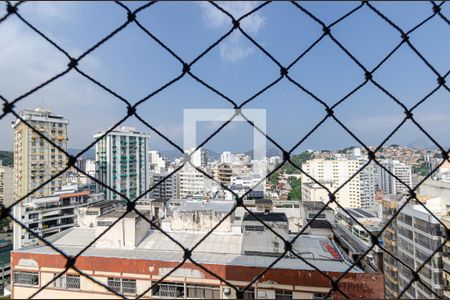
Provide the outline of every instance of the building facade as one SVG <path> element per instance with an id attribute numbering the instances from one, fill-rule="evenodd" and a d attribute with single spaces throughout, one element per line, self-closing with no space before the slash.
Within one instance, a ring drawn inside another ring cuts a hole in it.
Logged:
<path id="1" fill-rule="evenodd" d="M 148 147 L 149 135 L 140 133 L 135 128 L 122 126 L 115 129 L 96 143 L 96 159 L 98 166 L 97 175 L 97 179 L 121 193 L 131 200 L 139 196 L 147 190 L 149 185 L 149 178 Z M 107 199 L 119 199 L 120 196 L 106 188 L 99 186 L 100 190 L 105 192 Z M 101 137 L 105 132 L 100 132 L 93 137 L 97 139 Z"/>
<path id="2" fill-rule="evenodd" d="M 365 184 L 362 183 L 361 172 L 359 173 L 347 183 L 345 182 L 352 176 L 359 171 L 363 164 L 360 160 L 351 160 L 343 159 L 335 160 L 313 159 L 314 160 L 309 160 L 302 165 L 302 169 L 313 178 L 320 182 L 333 182 L 333 189 L 331 192 L 343 185 L 344 185 L 336 195 L 336 201 L 344 207 L 358 208 L 362 208 L 362 200 L 370 197 L 374 197 L 375 190 L 373 188 L 372 190 L 365 188 Z M 302 184 L 305 183 L 314 182 L 307 176 L 302 173 Z M 365 192 L 373 193 L 373 195 L 364 195 Z"/>
<path id="3" fill-rule="evenodd" d="M 14 195 L 14 181 L 13 168 L 11 167 L 6 166 L 2 166 L 0 160 L 0 204 L 2 204 L 7 207 L 8 207 L 13 203 Z"/>
<path id="4" fill-rule="evenodd" d="M 399 259 L 416 271 L 434 252 L 441 244 L 442 233 L 439 221 L 418 204 L 408 203 L 402 210 L 397 218 L 397 252 Z M 414 282 L 411 286 L 405 293 L 403 297 L 411 299 L 432 299 L 437 298 L 429 291 L 431 290 L 441 298 L 443 295 L 444 284 L 443 273 L 442 251 L 438 251 L 419 273 L 421 282 Z M 413 275 L 411 271 L 402 264 L 398 264 L 399 291 L 402 292 L 409 283 Z M 435 215 L 440 215 L 442 211 L 440 209 L 442 203 L 440 198 L 434 198 L 426 201 L 426 205 Z"/>
<path id="5" fill-rule="evenodd" d="M 14 195 L 16 199 L 24 196 L 37 187 L 50 179 L 51 176 L 56 174 L 61 170 L 66 167 L 67 161 L 67 157 L 61 152 L 46 141 L 19 119 L 17 119 L 12 125 L 14 132 Z M 38 108 L 34 110 L 24 110 L 20 112 L 21 118 L 65 151 L 67 151 L 67 143 L 68 137 L 67 132 L 68 120 L 62 116 L 56 115 L 49 111 Z M 61 187 L 64 183 L 64 177 L 60 176 L 49 183 L 34 193 L 35 198 L 50 195 Z"/>
<path id="6" fill-rule="evenodd" d="M 392 222 L 388 225 L 383 233 L 384 247 L 393 255 L 397 258 L 397 218 L 393 218 L 393 217 L 396 212 L 398 205 L 398 197 L 386 197 L 382 200 L 383 208 L 383 224 L 387 224 L 392 218 Z M 385 286 L 385 299 L 393 299 L 398 297 L 399 293 L 398 264 L 396 259 L 387 253 L 384 253 L 383 257 Z"/>
<path id="7" fill-rule="evenodd" d="M 56 192 L 51 196 L 36 198 L 31 202 L 24 204 L 23 208 L 22 223 L 39 236 L 45 238 L 74 226 L 78 224 L 77 219 L 80 207 L 81 208 L 105 199 L 102 193 L 95 194 L 87 190 L 80 190 L 75 186 L 64 186 L 62 189 Z M 38 242 L 38 239 L 21 227 L 14 233 L 14 248 L 17 249 Z"/>
<path id="8" fill-rule="evenodd" d="M 211 272 L 206 271 L 188 260 L 182 266 L 178 266 L 183 259 L 184 251 L 163 233 L 151 229 L 148 223 L 135 213 L 131 212 L 87 250 L 77 258 L 76 265 L 84 272 L 115 291 L 128 297 L 184 299 L 189 298 L 212 299 L 237 299 L 236 290 L 228 284 L 243 288 L 267 268 L 271 268 L 244 293 L 244 299 L 317 299 L 326 296 L 332 286 L 327 278 L 303 261 L 292 255 L 286 255 L 271 267 L 271 262 L 278 257 L 284 246 L 274 238 L 272 233 L 259 223 L 248 217 L 241 220 L 243 228 L 237 232 L 212 233 L 204 240 L 204 233 L 180 231 L 169 232 L 170 236 L 189 249 L 201 241 L 191 258 Z M 17 250 L 12 253 L 12 298 L 27 298 L 64 270 L 67 261 L 47 246 L 36 246 Z M 332 277 L 337 277 L 351 265 L 339 251 L 333 241 L 326 237 L 300 236 L 292 245 L 295 252 L 303 256 L 306 261 Z M 36 298 L 118 298 L 111 292 L 70 269 L 61 280 L 57 280 L 37 294 Z M 94 239 L 126 211 L 115 211 L 97 217 L 97 222 L 90 228 L 74 228 L 51 238 L 52 243 L 66 253 L 74 253 Z M 339 281 L 339 287 L 349 298 L 383 298 L 382 275 L 365 273 L 357 267 L 352 269 Z M 259 217 L 264 216 L 273 228 L 287 238 L 292 239 L 287 233 L 286 217 L 261 213 Z M 266 246 L 261 242 L 257 245 L 253 242 L 259 235 L 268 236 L 261 241 L 268 242 Z M 346 298 L 342 293 L 332 292 L 333 299 Z M 225 282 L 209 273 L 214 273 L 223 278 Z M 153 284 L 162 280 L 157 286 Z"/>
<path id="9" fill-rule="evenodd" d="M 403 195 L 408 194 L 408 188 L 404 185 L 405 183 L 408 187 L 412 187 L 412 169 L 410 165 L 407 165 L 396 160 L 384 160 L 380 162 L 389 172 L 384 169 L 377 165 L 378 181 L 379 188 L 387 194 L 396 194 Z M 389 173 L 390 172 L 401 180 L 401 182 Z"/>

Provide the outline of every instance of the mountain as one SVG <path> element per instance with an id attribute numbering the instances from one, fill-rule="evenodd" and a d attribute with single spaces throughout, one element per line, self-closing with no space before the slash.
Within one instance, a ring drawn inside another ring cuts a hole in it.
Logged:
<path id="1" fill-rule="evenodd" d="M 95 146 L 91 148 L 88 151 L 81 156 L 84 158 L 93 160 L 94 158 L 95 160 Z M 76 155 L 82 151 L 84 149 L 80 149 L 68 148 L 68 153 L 71 155 Z"/>
<path id="2" fill-rule="evenodd" d="M 423 149 L 432 150 L 437 149 L 436 145 L 434 145 L 432 141 L 427 138 L 423 137 L 422 137 L 413 141 L 406 145 L 407 147 L 412 148 L 419 149 Z M 443 145 L 444 147 L 446 146 L 444 145 Z"/>

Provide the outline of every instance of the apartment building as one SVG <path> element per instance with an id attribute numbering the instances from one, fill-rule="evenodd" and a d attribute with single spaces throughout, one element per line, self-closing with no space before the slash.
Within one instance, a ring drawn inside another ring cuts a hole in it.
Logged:
<path id="1" fill-rule="evenodd" d="M 184 252 L 164 234 L 150 228 L 149 224 L 134 212 L 130 212 L 106 234 L 77 258 L 77 266 L 96 280 L 127 297 L 157 298 L 184 299 L 190 298 L 211 299 L 233 299 L 237 297 L 236 290 L 227 284 L 244 287 L 266 268 L 271 268 L 245 292 L 244 299 L 313 299 L 322 298 L 330 291 L 331 285 L 328 279 L 309 265 L 314 265 L 333 278 L 350 268 L 350 264 L 340 252 L 335 243 L 326 237 L 300 236 L 293 244 L 294 251 L 304 257 L 303 261 L 292 255 L 285 255 L 276 265 L 270 266 L 283 250 L 283 245 L 267 228 L 246 215 L 240 220 L 234 219 L 235 225 L 242 228 L 238 231 L 213 233 L 203 240 L 192 254 L 192 259 L 225 280 L 220 280 L 188 260 L 181 266 L 177 266 L 183 258 Z M 46 246 L 35 246 L 13 251 L 12 256 L 12 298 L 27 298 L 65 269 L 65 259 Z M 109 291 L 70 269 L 66 274 L 37 294 L 35 298 L 118 298 Z M 66 253 L 73 255 L 95 238 L 126 211 L 115 211 L 97 217 L 97 221 L 92 227 L 71 229 L 51 237 L 51 242 Z M 340 280 L 339 287 L 350 298 L 379 298 L 384 297 L 382 275 L 365 273 L 357 267 L 352 269 Z M 169 235 L 189 249 L 204 238 L 204 232 L 187 231 L 185 225 L 181 231 L 168 231 Z M 288 239 L 294 239 L 287 231 L 286 217 L 280 214 L 258 213 L 258 217 L 263 218 L 278 232 Z M 331 296 L 335 299 L 345 298 L 338 292 L 333 292 Z M 151 290 L 153 284 L 164 277 L 162 281 Z M 207 214 L 207 210 L 201 208 L 202 213 Z M 255 238 L 262 242 L 254 244 Z"/>
<path id="2" fill-rule="evenodd" d="M 362 167 L 363 162 L 359 160 L 353 160 L 343 159 L 335 160 L 313 159 L 314 160 L 309 160 L 302 165 L 302 169 L 313 178 L 320 182 L 333 182 L 333 191 L 346 183 L 339 191 L 336 195 L 336 201 L 344 207 L 360 208 L 371 203 L 361 202 L 366 199 L 374 199 L 375 190 L 366 188 L 367 182 L 361 182 L 365 178 L 360 171 L 359 173 L 347 183 L 345 182 L 356 173 Z M 302 184 L 313 182 L 308 176 L 302 174 Z"/>
<path id="3" fill-rule="evenodd" d="M 139 196 L 147 190 L 149 186 L 149 178 L 148 147 L 149 135 L 138 132 L 135 128 L 122 126 L 115 129 L 96 143 L 96 160 L 98 164 L 97 177 L 100 181 L 116 190 L 124 195 L 129 199 L 133 199 Z M 119 199 L 120 196 L 99 185 L 100 190 L 106 192 L 106 199 Z M 99 139 L 105 132 L 100 132 L 93 137 Z"/>
<path id="4" fill-rule="evenodd" d="M 383 224 L 387 224 L 392 218 L 392 222 L 387 226 L 382 235 L 384 243 L 384 247 L 393 255 L 397 258 L 397 218 L 393 218 L 395 213 L 396 213 L 400 197 L 396 195 L 389 196 L 385 196 L 382 201 L 383 209 Z M 398 298 L 399 292 L 398 265 L 398 261 L 393 257 L 387 253 L 384 253 L 383 257 L 385 288 L 385 298 L 390 299 Z"/>
<path id="5" fill-rule="evenodd" d="M 14 182 L 13 167 L 3 166 L 1 160 L 0 162 L 0 204 L 2 204 L 7 207 L 9 207 L 14 201 Z"/>
<path id="6" fill-rule="evenodd" d="M 224 185 L 228 185 L 231 183 L 231 179 L 233 172 L 233 171 L 230 165 L 226 163 L 222 163 L 217 166 L 217 167 L 213 169 L 213 176 L 216 180 Z"/>
<path id="7" fill-rule="evenodd" d="M 191 197 L 196 194 L 203 194 L 206 189 L 205 185 L 207 181 L 204 174 L 195 169 L 186 166 L 180 170 L 176 174 L 176 192 L 177 198 L 187 198 Z"/>
<path id="8" fill-rule="evenodd" d="M 447 232 L 445 231 L 443 227 L 443 236 L 442 243 L 446 242 L 442 250 L 443 265 L 444 273 L 443 272 L 444 285 L 443 298 L 446 299 L 450 299 L 450 241 L 446 240 L 447 236 Z M 441 220 L 444 224 L 446 228 L 450 228 L 450 217 L 446 216 L 448 217 L 443 217 Z"/>
<path id="9" fill-rule="evenodd" d="M 14 131 L 14 195 L 17 200 L 48 180 L 66 166 L 67 161 L 67 157 L 61 152 L 46 141 L 19 119 L 12 124 Z M 38 108 L 34 110 L 24 110 L 20 112 L 20 116 L 30 125 L 48 138 L 62 149 L 67 151 L 67 142 L 68 138 L 67 133 L 68 120 L 62 116 L 54 114 L 47 110 Z M 50 195 L 61 187 L 64 183 L 64 177 L 61 176 L 42 187 L 32 196 L 39 197 Z"/>
<path id="10" fill-rule="evenodd" d="M 150 173 L 162 173 L 166 172 L 166 161 L 161 155 L 159 151 L 152 150 L 150 151 L 149 152 L 149 169 Z"/>
<path id="11" fill-rule="evenodd" d="M 416 271 L 426 259 L 428 259 L 441 244 L 442 232 L 440 222 L 428 212 L 420 204 L 414 203 L 408 203 L 402 210 L 397 218 L 397 252 L 399 259 Z M 443 291 L 444 287 L 442 250 L 436 253 L 420 272 L 419 276 L 422 282 L 414 282 L 410 288 L 405 292 L 404 297 L 412 299 L 430 299 L 437 298 L 429 291 L 431 290 L 441 298 L 443 297 Z M 438 197 L 423 201 L 427 208 L 437 216 L 445 216 L 447 213 L 447 207 L 450 203 Z M 399 291 L 402 292 L 413 278 L 412 272 L 402 264 L 398 264 Z"/>
<path id="12" fill-rule="evenodd" d="M 303 184 L 302 184 L 301 188 L 302 196 L 302 201 L 305 202 L 318 202 L 327 203 L 329 200 L 329 193 L 324 187 L 328 188 L 331 192 L 333 189 L 333 184 L 332 180 L 327 182 L 321 182 L 322 186 L 314 182 L 307 182 Z M 333 203 L 330 207 L 335 206 Z"/>
<path id="13" fill-rule="evenodd" d="M 412 187 L 412 170 L 411 166 L 401 162 L 397 160 L 382 160 L 380 163 L 391 173 L 397 177 L 401 180 L 401 182 L 398 180 L 384 169 L 377 165 L 378 183 L 378 187 L 382 190 L 387 194 L 396 194 L 403 195 L 408 194 L 408 188 L 404 184 L 410 187 Z M 405 184 L 400 183 L 402 182 Z"/>
<path id="14" fill-rule="evenodd" d="M 92 193 L 88 190 L 82 190 L 75 186 L 63 186 L 61 189 L 50 196 L 36 198 L 29 202 L 23 205 L 22 223 L 38 235 L 45 238 L 74 226 L 77 225 L 77 219 L 80 207 L 81 208 L 105 199 L 103 193 Z M 20 228 L 14 232 L 14 247 L 15 249 L 30 245 L 39 241 L 38 239 L 24 229 Z"/>
<path id="15" fill-rule="evenodd" d="M 154 189 L 150 192 L 151 198 L 161 199 L 159 198 L 169 199 L 176 198 L 176 175 L 172 175 L 163 181 L 163 179 L 170 175 L 168 171 L 163 173 L 151 173 L 150 187 Z M 158 185 L 155 187 L 153 186 Z"/>

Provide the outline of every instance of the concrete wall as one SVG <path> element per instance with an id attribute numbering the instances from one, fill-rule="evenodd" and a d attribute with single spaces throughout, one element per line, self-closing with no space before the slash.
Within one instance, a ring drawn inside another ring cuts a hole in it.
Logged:
<path id="1" fill-rule="evenodd" d="M 434 197 L 440 197 L 445 200 L 446 200 L 450 199 L 450 182 L 441 181 L 437 181 L 429 179 L 420 185 L 419 190 L 419 194 L 428 195 Z"/>
<path id="2" fill-rule="evenodd" d="M 177 231 L 193 231 L 206 232 L 210 230 L 218 223 L 223 219 L 228 212 L 216 212 L 208 210 L 200 210 L 196 211 L 174 211 L 173 214 L 171 226 L 172 230 Z M 215 232 L 231 232 L 231 220 L 229 216 L 219 227 L 215 229 Z"/>

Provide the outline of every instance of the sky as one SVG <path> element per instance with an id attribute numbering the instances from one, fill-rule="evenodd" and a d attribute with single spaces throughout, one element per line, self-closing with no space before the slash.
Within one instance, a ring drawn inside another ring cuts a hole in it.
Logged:
<path id="1" fill-rule="evenodd" d="M 130 25 L 79 62 L 80 69 L 132 103 L 136 102 L 179 75 L 183 66 L 135 24 Z M 94 134 L 111 126 L 126 114 L 126 105 L 74 71 L 18 102 L 16 109 L 43 107 L 69 118 L 69 148 L 81 149 L 94 140 Z M 20 6 L 19 11 L 22 16 L 73 56 L 78 56 L 127 20 L 126 10 L 112 2 L 30 2 Z M 279 77 L 279 67 L 239 32 L 234 32 L 190 68 L 194 74 L 239 104 L 245 101 Z M 14 99 L 65 69 L 68 63 L 67 58 L 14 15 L 0 24 L 0 94 L 8 100 Z M 231 20 L 211 4 L 204 2 L 159 2 L 137 14 L 139 22 L 185 61 L 191 61 L 232 27 Z M 288 1 L 268 4 L 244 20 L 240 26 L 286 67 L 322 34 L 322 27 Z M 287 149 L 291 148 L 325 116 L 325 108 L 285 78 L 244 107 L 267 110 L 267 134 Z M 329 105 L 333 104 L 364 81 L 364 73 L 329 37 L 325 37 L 314 48 L 289 70 L 289 75 Z M 183 142 L 183 109 L 233 109 L 232 105 L 191 78 L 186 76 L 138 107 L 139 115 L 182 148 Z M 370 83 L 335 108 L 335 115 L 368 145 L 377 145 L 404 119 L 403 109 Z M 333 35 L 369 69 L 375 67 L 400 41 L 400 34 L 367 7 L 363 8 L 332 28 Z M 410 108 L 437 86 L 436 77 L 408 46 L 404 45 L 373 74 L 375 80 Z M 438 16 L 411 34 L 410 41 L 442 75 L 450 69 L 450 27 Z M 450 94 L 442 88 L 414 111 L 414 117 L 442 145 L 449 146 L 450 115 L 448 111 Z M 375 6 L 406 32 L 433 13 L 430 2 L 374 2 Z M 359 144 L 333 120 L 329 119 L 297 149 L 337 149 Z M 205 147 L 215 151 L 246 151 L 252 147 L 253 131 L 249 124 L 236 122 L 212 139 Z M 326 24 L 330 24 L 357 6 L 360 2 L 307 2 L 301 4 Z M 426 137 L 409 121 L 387 143 L 407 144 Z M 123 124 L 150 134 L 150 148 L 160 150 L 174 149 L 170 145 L 133 117 Z M 12 115 L 0 120 L 0 150 L 12 150 Z M 217 2 L 237 19 L 260 4 L 256 2 Z M 197 127 L 198 143 L 220 126 L 220 122 L 200 122 Z M 450 18 L 450 4 L 443 4 L 441 12 Z M 138 8 L 143 2 L 125 2 L 130 9 Z"/>

